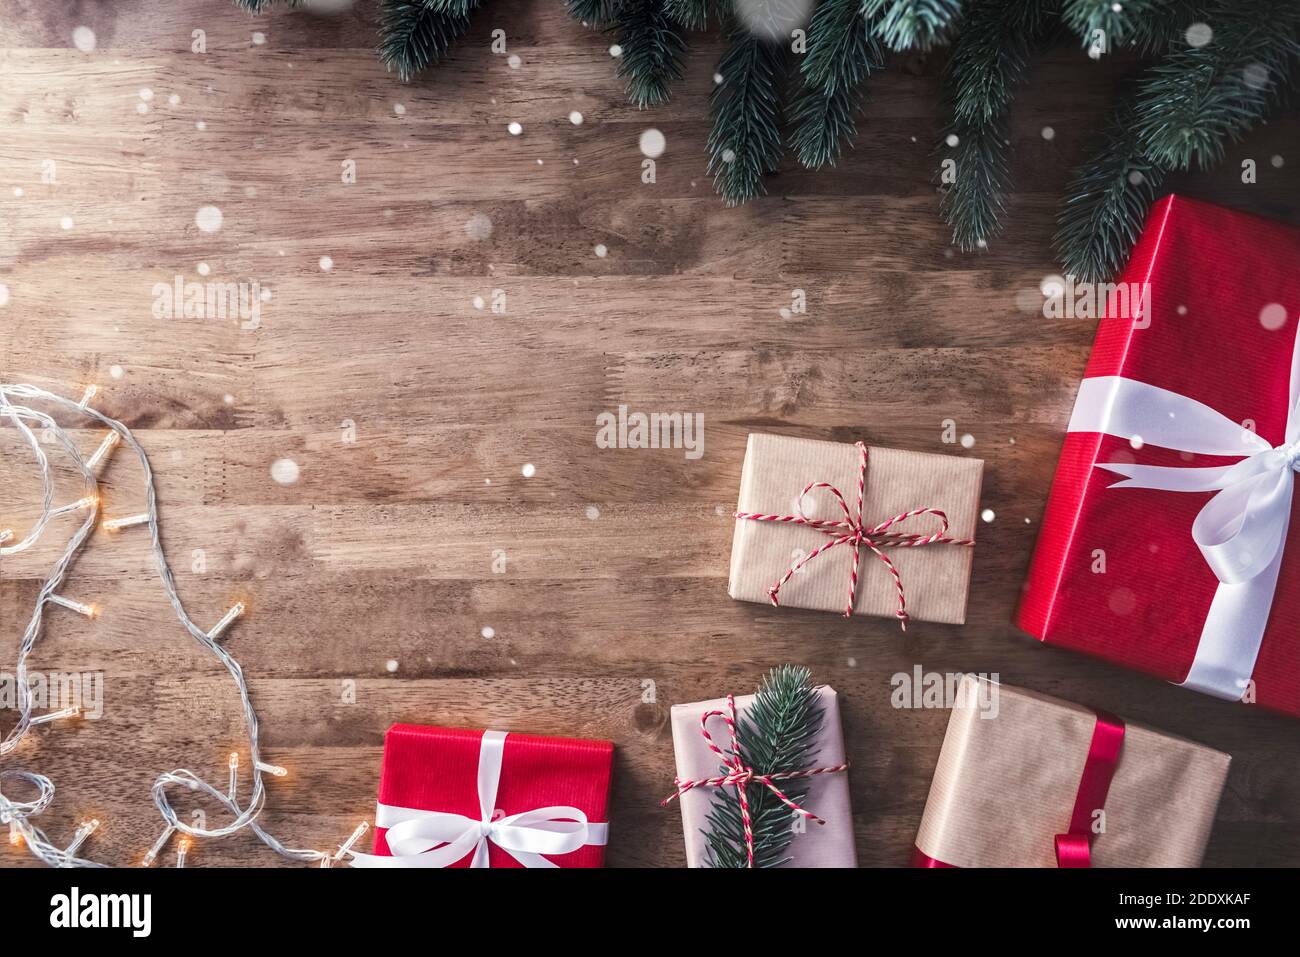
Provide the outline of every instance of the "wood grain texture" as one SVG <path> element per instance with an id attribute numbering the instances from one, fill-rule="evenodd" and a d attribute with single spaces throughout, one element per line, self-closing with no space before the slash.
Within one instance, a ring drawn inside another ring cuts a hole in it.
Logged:
<path id="1" fill-rule="evenodd" d="M 164 543 L 191 613 L 214 622 L 236 596 L 252 607 L 228 638 L 251 680 L 269 757 L 293 769 L 273 783 L 264 823 L 291 845 L 329 847 L 372 811 L 385 727 L 399 720 L 609 738 L 618 745 L 610 865 L 682 865 L 680 817 L 656 805 L 671 786 L 670 704 L 750 690 L 769 666 L 802 661 L 842 693 L 859 859 L 868 866 L 906 863 L 948 714 L 890 707 L 890 675 L 913 669 L 996 672 L 1006 681 L 1098 706 L 1231 752 L 1235 761 L 1206 862 L 1213 865 L 1300 864 L 1300 724 L 1219 702 L 1028 640 L 1009 625 L 1093 328 L 1036 315 L 1039 278 L 1057 270 L 1049 247 L 1058 195 L 1129 63 L 1094 63 L 1071 49 L 1046 55 L 1015 105 L 1015 193 L 1006 234 L 983 256 L 953 254 L 938 216 L 934 180 L 939 59 L 899 58 L 873 83 L 857 146 L 836 169 L 812 174 L 787 161 L 763 200 L 729 211 L 714 197 L 702 159 L 717 39 L 699 41 L 671 104 L 641 113 L 627 106 L 604 39 L 567 19 L 556 0 L 493 1 L 447 64 L 403 86 L 375 60 L 372 4 L 335 19 L 281 10 L 253 21 L 222 0 L 63 4 L 0 0 L 0 283 L 0 377 L 72 393 L 98 382 L 98 407 L 134 428 L 151 455 L 163 508 Z M 998 516 L 981 530 L 967 626 L 913 628 L 735 603 L 725 595 L 731 521 L 746 434 L 754 429 L 984 457 L 984 504 Z M 159 829 L 148 791 L 157 772 L 185 765 L 217 782 L 243 733 L 231 682 L 176 625 L 153 575 L 143 534 L 96 535 L 75 566 L 68 592 L 106 608 L 97 622 L 55 614 L 32 666 L 105 673 L 104 717 L 35 733 L 12 760 L 51 775 L 60 790 L 41 823 L 58 836 L 92 812 L 106 822 L 86 850 L 116 864 L 137 860 Z M 1287 118 L 1232 148 L 1220 169 L 1177 180 L 1174 187 L 1213 201 L 1300 222 L 1300 125 Z M 257 283 L 271 291 L 255 330 L 231 321 L 153 318 L 153 284 L 205 278 Z M 704 413 L 706 451 L 596 449 L 595 415 L 617 408 Z M 8 669 L 54 540 L 0 567 L 0 669 Z M 14 429 L 0 428 L 0 524 L 20 527 L 34 516 L 35 472 Z M 273 864 L 279 860 L 248 835 L 195 847 L 196 865 Z M 106 471 L 108 514 L 139 511 L 138 467 L 120 455 Z M 638 135 L 652 125 L 668 138 L 654 185 L 641 184 Z M 940 443 L 945 418 L 977 438 L 971 453 Z M 224 211 L 220 232 L 200 232 L 194 213 L 207 203 Z M 283 456 L 300 464 L 298 483 L 274 483 L 269 466 Z M 489 33 L 503 27 L 520 68 L 489 52 Z M 794 288 L 807 292 L 808 315 L 782 318 Z M 73 49 L 76 25 L 96 30 L 96 52 Z M 465 225 L 476 215 L 491 220 L 491 235 L 475 239 Z M 1259 183 L 1240 183 L 1242 159 L 1258 161 Z M 504 315 L 474 304 L 505 292 Z M 207 53 L 190 53 L 192 30 L 206 31 Z M 357 162 L 357 183 L 340 182 L 346 159 Z M 0 865 L 30 863 L 4 845 Z"/>

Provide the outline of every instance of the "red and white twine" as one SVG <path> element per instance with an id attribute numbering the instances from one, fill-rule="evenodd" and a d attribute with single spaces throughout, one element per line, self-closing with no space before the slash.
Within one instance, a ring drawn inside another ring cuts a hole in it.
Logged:
<path id="1" fill-rule="evenodd" d="M 740 806 L 748 868 L 754 867 L 754 842 L 747 790 L 749 783 L 757 783 L 769 789 L 779 800 L 793 811 L 819 824 L 825 824 L 824 820 L 799 805 L 776 786 L 775 781 L 808 778 L 823 774 L 846 771 L 849 766 L 847 762 L 836 766 L 760 774 L 742 762 L 738 737 L 734 697 L 729 693 L 726 698 L 727 711 L 711 710 L 701 715 L 701 732 L 709 748 L 719 756 L 727 773 L 706 779 L 690 780 L 675 777 L 674 783 L 677 790 L 660 803 L 665 807 L 675 799 L 697 787 L 712 787 L 735 786 Z M 724 751 L 715 744 L 708 730 L 707 723 L 711 717 L 721 717 L 726 724 L 731 738 L 730 753 Z"/>
<path id="2" fill-rule="evenodd" d="M 866 546 L 882 561 L 893 579 L 898 599 L 896 615 L 904 632 L 909 619 L 902 580 L 894 564 L 881 549 L 887 547 L 918 547 L 939 543 L 973 548 L 975 541 L 947 537 L 949 522 L 943 510 L 927 507 L 914 508 L 871 527 L 864 527 L 862 518 L 868 451 L 865 444 L 860 441 L 855 444 L 860 454 L 860 462 L 855 516 L 839 490 L 826 482 L 812 482 L 804 487 L 796 502 L 797 515 L 777 515 L 736 511 L 735 519 L 800 525 L 820 531 L 831 539 L 793 563 L 781 579 L 768 589 L 772 605 L 779 606 L 779 589 L 800 569 L 819 555 L 839 545 L 851 545 L 853 557 L 850 573 L 848 601 L 844 616 L 852 617 L 858 585 L 861 547 Z M 834 496 L 845 516 L 844 522 L 809 519 L 803 512 L 803 497 L 815 489 L 827 489 Z M 888 531 L 891 527 L 918 516 L 936 515 L 941 520 L 941 529 L 930 535 L 910 534 Z"/>

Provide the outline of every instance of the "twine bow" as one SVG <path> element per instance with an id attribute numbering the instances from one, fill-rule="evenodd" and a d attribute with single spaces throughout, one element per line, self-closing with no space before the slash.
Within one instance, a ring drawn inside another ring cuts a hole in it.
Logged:
<path id="1" fill-rule="evenodd" d="M 791 799 L 776 786 L 775 781 L 807 778 L 823 774 L 846 771 L 849 766 L 847 762 L 835 766 L 760 774 L 743 762 L 738 738 L 734 697 L 729 693 L 726 698 L 727 711 L 711 710 L 701 715 L 701 732 L 709 748 L 721 758 L 726 774 L 699 780 L 674 779 L 676 791 L 661 802 L 661 808 L 696 787 L 714 787 L 735 786 L 739 800 L 748 868 L 754 867 L 754 842 L 747 790 L 749 783 L 757 783 L 764 786 L 791 810 L 823 826 L 826 822 Z M 708 730 L 707 721 L 713 717 L 721 717 L 726 723 L 731 740 L 730 753 L 725 752 L 715 744 Z"/>
<path id="2" fill-rule="evenodd" d="M 845 617 L 852 617 L 859 577 L 860 550 L 864 545 L 877 556 L 893 578 L 898 600 L 896 615 L 904 632 L 909 619 L 901 577 L 894 564 L 881 549 L 887 547 L 919 547 L 937 543 L 974 547 L 975 541 L 954 539 L 947 536 L 949 524 L 946 514 L 940 509 L 925 507 L 916 508 L 894 516 L 874 526 L 864 527 L 862 515 L 868 452 L 864 442 L 855 443 L 860 455 L 856 515 L 851 511 L 841 491 L 827 482 L 811 482 L 802 489 L 796 504 L 797 515 L 777 515 L 736 511 L 735 519 L 800 525 L 820 531 L 831 539 L 793 563 L 782 578 L 768 589 L 772 605 L 779 607 L 779 589 L 805 565 L 821 554 L 840 545 L 851 545 L 853 555 Z M 803 509 L 803 498 L 813 489 L 827 489 L 834 496 L 845 516 L 845 521 L 827 521 L 808 518 Z M 942 524 L 938 531 L 927 535 L 890 532 L 889 528 L 916 517 L 928 514 L 937 516 Z"/>

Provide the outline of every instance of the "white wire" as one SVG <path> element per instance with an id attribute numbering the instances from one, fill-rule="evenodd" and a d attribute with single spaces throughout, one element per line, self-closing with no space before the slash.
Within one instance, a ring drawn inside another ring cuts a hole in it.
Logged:
<path id="1" fill-rule="evenodd" d="M 43 534 L 53 511 L 54 490 L 48 459 L 29 423 L 35 423 L 63 448 L 83 476 L 89 501 L 84 521 L 71 538 L 41 588 L 18 650 L 16 673 L 19 720 L 0 741 L 0 757 L 14 750 L 31 728 L 31 704 L 27 678 L 27 660 L 41 632 L 44 609 L 62 582 L 72 561 L 98 520 L 98 482 L 69 435 L 49 414 L 15 403 L 14 399 L 37 400 L 81 416 L 87 416 L 112 430 L 136 454 L 143 472 L 147 517 L 155 566 L 171 606 L 187 632 L 221 662 L 235 682 L 243 709 L 250 755 L 252 790 L 244 807 L 185 768 L 158 775 L 150 792 L 165 825 L 192 837 L 221 838 L 248 828 L 271 849 L 292 860 L 316 863 L 336 856 L 320 851 L 287 847 L 256 823 L 266 799 L 260 764 L 259 725 L 246 680 L 237 659 L 191 620 L 180 599 L 161 544 L 154 483 L 148 457 L 127 426 L 87 406 L 32 385 L 0 383 L 0 414 L 11 419 L 29 444 L 40 469 L 43 492 L 41 516 L 24 537 L 13 545 L 0 546 L 0 557 L 27 549 Z M 28 820 L 39 814 L 53 801 L 54 784 L 48 777 L 25 770 L 0 770 L 0 822 L 11 822 L 34 855 L 51 866 L 105 866 L 73 855 L 50 843 L 44 832 Z M 181 822 L 172 806 L 167 789 L 175 784 L 208 794 L 234 817 L 223 827 L 207 828 Z M 2 785 L 9 781 L 23 781 L 37 790 L 35 800 L 19 801 L 5 795 Z"/>

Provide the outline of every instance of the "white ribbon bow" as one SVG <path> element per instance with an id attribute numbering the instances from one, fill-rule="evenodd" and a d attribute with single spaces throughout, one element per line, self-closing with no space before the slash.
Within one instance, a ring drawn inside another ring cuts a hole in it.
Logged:
<path id="1" fill-rule="evenodd" d="M 1239 700 L 1248 686 L 1270 613 L 1287 536 L 1296 470 L 1300 470 L 1300 336 L 1293 347 L 1285 441 L 1276 448 L 1252 431 L 1197 400 L 1138 381 L 1116 376 L 1084 378 L 1068 429 L 1072 432 L 1096 432 L 1194 454 L 1246 457 L 1231 465 L 1211 467 L 1165 467 L 1103 462 L 1096 465 L 1126 477 L 1110 488 L 1140 488 L 1184 492 L 1217 492 L 1196 516 L 1191 532 L 1195 543 L 1220 582 L 1203 626 L 1193 663 L 1183 685 L 1223 698 Z"/>
<path id="2" fill-rule="evenodd" d="M 478 772 L 479 820 L 459 814 L 377 804 L 375 826 L 387 829 L 386 841 L 392 856 L 353 853 L 353 867 L 447 867 L 472 853 L 471 868 L 489 868 L 488 843 L 494 843 L 528 868 L 553 868 L 559 866 L 541 855 L 566 855 L 586 845 L 604 845 L 607 840 L 607 823 L 590 823 L 582 810 L 570 806 L 546 807 L 495 818 L 495 810 L 506 732 L 486 731 L 481 742 Z"/>

